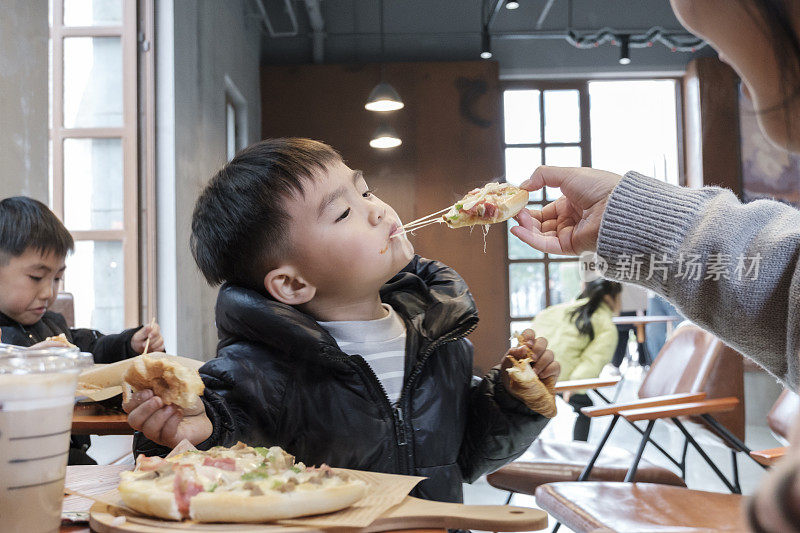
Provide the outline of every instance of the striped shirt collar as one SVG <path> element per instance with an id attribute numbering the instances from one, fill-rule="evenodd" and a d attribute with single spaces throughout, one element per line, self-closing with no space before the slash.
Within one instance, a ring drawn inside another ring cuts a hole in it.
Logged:
<path id="1" fill-rule="evenodd" d="M 395 339 L 405 333 L 405 325 L 402 319 L 390 305 L 383 303 L 382 307 L 388 312 L 384 318 L 362 321 L 321 321 L 317 323 L 339 342 L 380 342 Z"/>

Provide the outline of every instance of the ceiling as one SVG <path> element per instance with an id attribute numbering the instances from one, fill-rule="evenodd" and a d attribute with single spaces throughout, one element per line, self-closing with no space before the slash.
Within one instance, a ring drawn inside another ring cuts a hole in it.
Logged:
<path id="1" fill-rule="evenodd" d="M 620 48 L 607 43 L 590 50 L 578 50 L 560 36 L 568 27 L 570 3 L 572 14 L 572 28 L 579 33 L 589 33 L 604 28 L 622 31 L 641 31 L 657 26 L 669 31 L 684 32 L 666 0 L 521 0 L 517 10 L 500 9 L 491 26 L 493 59 L 499 62 L 503 77 L 528 76 L 570 77 L 586 73 L 655 72 L 675 73 L 681 70 L 692 56 L 714 54 L 710 47 L 701 48 L 696 54 L 675 52 L 658 43 L 649 48 L 631 49 L 632 64 L 625 66 L 618 65 Z M 384 60 L 389 61 L 433 61 L 478 60 L 481 49 L 481 25 L 494 4 L 494 0 L 487 0 L 485 10 L 481 0 L 384 0 Z M 322 63 L 355 63 L 381 61 L 380 0 L 310 0 L 311 5 L 318 4 L 324 36 L 321 40 Z M 298 64 L 314 62 L 312 28 L 307 7 L 309 0 L 250 0 L 244 16 L 255 18 L 262 27 L 261 64 Z M 263 22 L 262 5 L 273 30 L 287 35 L 272 37 Z M 548 4 L 550 8 L 539 25 L 539 20 Z M 286 7 L 291 7 L 296 27 Z"/>

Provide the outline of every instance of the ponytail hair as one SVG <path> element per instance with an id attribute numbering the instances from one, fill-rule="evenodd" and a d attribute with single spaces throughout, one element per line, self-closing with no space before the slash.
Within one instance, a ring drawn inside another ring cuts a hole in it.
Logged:
<path id="1" fill-rule="evenodd" d="M 591 282 L 587 283 L 579 298 L 589 298 L 586 303 L 574 309 L 570 314 L 571 318 L 575 320 L 575 324 L 579 332 L 583 335 L 588 335 L 591 341 L 594 339 L 594 331 L 591 321 L 591 317 L 603 302 L 606 295 L 617 296 L 622 291 L 622 285 L 617 282 L 602 279 L 598 279 Z"/>

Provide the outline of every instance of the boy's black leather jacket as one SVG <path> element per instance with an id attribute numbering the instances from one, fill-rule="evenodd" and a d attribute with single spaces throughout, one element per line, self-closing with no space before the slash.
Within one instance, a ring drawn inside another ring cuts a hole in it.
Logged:
<path id="1" fill-rule="evenodd" d="M 0 337 L 3 343 L 27 347 L 45 340 L 47 337 L 65 334 L 68 341 L 77 346 L 81 351 L 93 353 L 95 363 L 111 363 L 138 355 L 132 348 L 130 344 L 132 337 L 141 326 L 126 330 L 118 334 L 104 335 L 98 331 L 90 329 L 81 329 L 69 328 L 63 315 L 50 311 L 46 311 L 40 320 L 31 326 L 23 326 L 4 314 L 0 312 Z"/>
<path id="2" fill-rule="evenodd" d="M 496 367 L 482 380 L 472 379 L 473 345 L 465 338 L 478 324 L 476 307 L 464 281 L 448 266 L 418 257 L 381 289 L 382 300 L 392 306 L 407 323 L 406 383 L 397 406 L 390 405 L 384 390 L 367 363 L 359 356 L 348 356 L 339 349 L 334 339 L 311 318 L 295 309 L 237 286 L 225 285 L 220 290 L 215 313 L 219 335 L 218 357 L 205 364 L 200 371 L 207 388 L 204 397 L 207 413 L 214 426 L 213 435 L 198 448 L 234 444 L 238 439 L 252 445 L 279 445 L 308 465 L 327 463 L 331 466 L 428 477 L 411 494 L 422 498 L 455 502 L 462 501 L 462 481 L 472 482 L 482 474 L 495 470 L 524 452 L 548 421 L 505 392 Z M 163 454 L 168 451 L 137 434 L 135 442 L 136 453 Z M 498 345 L 498 360 L 505 349 Z"/>

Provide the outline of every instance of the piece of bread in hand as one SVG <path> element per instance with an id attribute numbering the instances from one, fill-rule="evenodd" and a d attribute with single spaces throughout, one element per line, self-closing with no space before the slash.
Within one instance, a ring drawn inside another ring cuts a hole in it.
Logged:
<path id="1" fill-rule="evenodd" d="M 123 390 L 126 383 L 134 392 L 147 389 L 152 390 L 155 395 L 160 397 L 165 405 L 173 404 L 183 409 L 190 409 L 196 405 L 204 390 L 204 385 L 196 369 L 190 368 L 164 357 L 154 357 L 150 355 L 142 355 L 135 358 L 123 377 Z"/>
<path id="2" fill-rule="evenodd" d="M 46 337 L 45 341 L 54 342 L 61 344 L 66 347 L 72 348 L 77 346 L 71 343 L 70 343 L 63 332 L 62 334 L 55 336 Z"/>
<path id="3" fill-rule="evenodd" d="M 541 380 L 532 367 L 532 357 L 518 359 L 509 354 L 506 356 L 514 365 L 507 369 L 510 380 L 511 392 L 531 409 L 548 418 L 553 418 L 556 414 L 557 410 L 554 391 L 556 376 L 550 376 Z M 532 354 L 531 350 L 525 343 L 523 335 L 516 335 L 520 347 L 524 347 L 528 353 Z"/>

